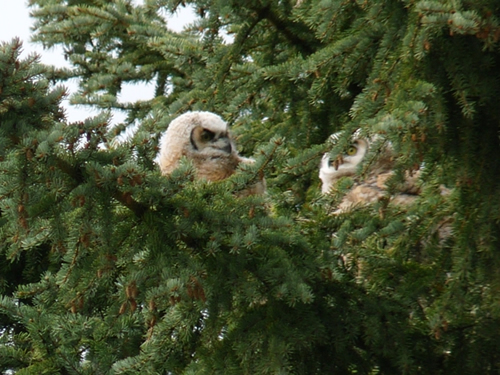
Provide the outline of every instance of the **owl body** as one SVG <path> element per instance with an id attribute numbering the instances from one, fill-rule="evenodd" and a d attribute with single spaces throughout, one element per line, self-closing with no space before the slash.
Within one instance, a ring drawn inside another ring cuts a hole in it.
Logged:
<path id="1" fill-rule="evenodd" d="M 370 147 L 371 141 L 362 137 L 356 132 L 353 137 L 351 145 L 347 149 L 346 153 L 332 158 L 329 153 L 324 155 L 320 166 L 319 176 L 322 182 L 322 193 L 326 194 L 332 190 L 341 177 L 353 177 L 354 181 L 353 185 L 350 190 L 346 193 L 338 207 L 336 213 L 344 212 L 355 206 L 374 203 L 385 197 L 397 204 L 411 204 L 416 198 L 416 194 L 418 191 L 417 176 L 408 176 L 398 193 L 392 196 L 388 196 L 386 182 L 393 174 L 394 159 L 391 148 L 386 145 L 377 156 L 376 160 L 372 161 L 367 170 L 363 175 L 359 175 L 362 165 L 366 160 Z M 336 134 L 331 137 L 334 140 L 338 138 Z"/>
<path id="2" fill-rule="evenodd" d="M 195 169 L 197 178 L 212 181 L 218 181 L 229 177 L 235 172 L 240 163 L 253 163 L 254 160 L 240 156 L 230 135 L 227 124 L 216 114 L 209 112 L 187 112 L 172 121 L 160 141 L 159 165 L 163 175 L 168 175 L 176 169 L 181 158 L 185 157 L 191 160 Z M 258 194 L 265 192 L 265 181 L 263 180 L 248 189 L 248 194 Z"/>

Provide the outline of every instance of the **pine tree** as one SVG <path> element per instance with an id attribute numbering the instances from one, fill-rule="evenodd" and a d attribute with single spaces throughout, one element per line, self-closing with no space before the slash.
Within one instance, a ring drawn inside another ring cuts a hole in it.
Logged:
<path id="1" fill-rule="evenodd" d="M 71 70 L 42 66 L 33 55 L 21 61 L 19 41 L 3 44 L 0 51 L 0 239 L 0 368 L 4 374 L 94 374 L 109 373 L 214 374 L 348 374 L 492 374 L 500 371 L 500 316 L 498 292 L 500 288 L 500 117 L 498 99 L 500 63 L 500 6 L 494 1 L 231 1 L 159 1 L 31 0 L 32 14 L 36 20 L 34 38 L 47 47 L 63 45 Z M 346 137 L 357 129 L 391 143 L 397 156 L 393 181 L 420 168 L 422 194 L 412 206 L 400 208 L 385 200 L 338 215 L 328 213 L 340 197 L 319 195 L 318 166 L 332 133 L 342 130 Z M 189 110 L 207 110 L 220 114 L 231 126 L 242 154 L 255 157 L 257 163 L 222 182 L 197 181 L 188 161 L 169 176 L 161 176 L 155 162 L 160 134 L 174 117 Z M 101 109 L 101 114 L 81 122 L 68 123 L 59 105 L 66 92 L 59 84 L 78 77 L 80 90 L 70 98 L 73 103 Z M 125 83 L 155 82 L 155 98 L 128 104 L 117 100 Z M 197 21 L 180 34 L 169 30 L 164 15 L 188 4 L 198 13 Z M 235 193 L 263 171 L 269 188 L 266 196 L 237 197 Z M 111 126 L 111 109 L 127 112 L 125 122 Z"/>

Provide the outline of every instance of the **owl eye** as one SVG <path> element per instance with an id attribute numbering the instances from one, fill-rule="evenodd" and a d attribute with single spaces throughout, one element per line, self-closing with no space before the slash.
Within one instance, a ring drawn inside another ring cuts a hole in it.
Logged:
<path id="1" fill-rule="evenodd" d="M 353 146 L 350 146 L 348 150 L 347 151 L 347 155 L 352 156 L 356 154 L 357 152 L 357 147 Z"/>
<path id="2" fill-rule="evenodd" d="M 214 139 L 215 135 L 215 133 L 206 129 L 204 129 L 201 134 L 200 137 L 201 141 L 206 142 L 208 142 Z"/>

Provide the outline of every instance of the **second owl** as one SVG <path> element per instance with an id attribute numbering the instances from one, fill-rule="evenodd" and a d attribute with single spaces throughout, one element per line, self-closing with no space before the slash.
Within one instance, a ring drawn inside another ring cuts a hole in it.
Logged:
<path id="1" fill-rule="evenodd" d="M 336 182 L 342 177 L 353 177 L 355 182 L 338 207 L 336 213 L 344 212 L 355 206 L 374 203 L 383 197 L 388 196 L 386 183 L 393 174 L 394 156 L 390 145 L 383 145 L 371 162 L 364 159 L 369 155 L 370 146 L 374 141 L 361 137 L 357 131 L 352 137 L 352 142 L 344 154 L 337 155 L 332 158 L 328 152 L 323 157 L 320 167 L 319 176 L 322 182 L 322 191 L 325 195 L 334 187 Z M 404 184 L 398 188 L 398 193 L 389 197 L 395 204 L 409 204 L 414 201 L 419 191 L 418 182 L 418 172 L 411 176 L 407 174 Z M 359 175 L 361 164 L 368 162 L 366 174 Z M 337 133 L 331 136 L 333 143 L 339 139 L 340 134 Z"/>

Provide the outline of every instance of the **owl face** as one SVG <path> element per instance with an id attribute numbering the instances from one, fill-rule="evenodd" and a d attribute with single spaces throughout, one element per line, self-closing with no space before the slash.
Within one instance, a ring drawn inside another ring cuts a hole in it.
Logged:
<path id="1" fill-rule="evenodd" d="M 227 125 L 218 115 L 208 112 L 188 112 L 178 117 L 172 121 L 161 139 L 159 162 L 162 174 L 169 174 L 177 167 L 179 161 L 183 156 L 191 160 L 196 170 L 197 177 L 213 181 L 221 180 L 228 177 L 234 173 L 239 163 L 245 161 L 238 154 L 229 133 Z"/>
<path id="2" fill-rule="evenodd" d="M 322 182 L 322 193 L 328 193 L 336 181 L 340 178 L 346 176 L 352 176 L 356 174 L 359 166 L 368 151 L 369 145 L 368 141 L 362 138 L 356 138 L 349 146 L 344 154 L 339 155 L 335 158 L 332 159 L 329 153 L 325 154 L 322 159 L 319 174 L 319 176 Z"/>
<path id="3" fill-rule="evenodd" d="M 200 153 L 208 156 L 209 157 L 214 157 L 219 154 L 223 157 L 231 153 L 234 147 L 228 133 L 227 129 L 215 129 L 211 130 L 203 126 L 196 126 L 192 131 L 190 137 L 190 142 L 193 149 L 192 153 Z"/>

